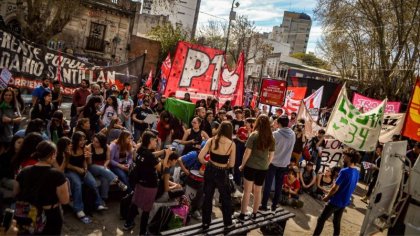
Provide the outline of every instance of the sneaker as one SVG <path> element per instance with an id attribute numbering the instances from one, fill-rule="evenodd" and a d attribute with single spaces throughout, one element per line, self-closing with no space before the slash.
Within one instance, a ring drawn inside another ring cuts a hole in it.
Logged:
<path id="1" fill-rule="evenodd" d="M 135 227 L 135 226 L 134 222 L 126 222 L 123 226 L 123 230 L 128 231 L 129 231 Z"/>
<path id="2" fill-rule="evenodd" d="M 203 231 L 208 230 L 210 226 L 209 224 L 202 224 L 202 226 L 201 226 Z"/>
<path id="3" fill-rule="evenodd" d="M 240 213 L 239 217 L 238 215 L 238 220 L 241 221 L 245 221 L 245 219 L 246 215 L 242 213 Z"/>
<path id="4" fill-rule="evenodd" d="M 126 186 L 123 182 L 119 181 L 118 182 L 117 184 L 120 189 L 124 192 L 128 189 L 127 184 Z"/>
<path id="5" fill-rule="evenodd" d="M 200 212 L 198 210 L 194 211 L 194 213 L 192 215 L 192 217 L 198 220 L 202 220 L 202 216 Z"/>
<path id="6" fill-rule="evenodd" d="M 271 211 L 274 212 L 277 210 L 277 206 L 271 206 Z"/>
<path id="7" fill-rule="evenodd" d="M 97 211 L 101 211 L 108 210 L 108 207 L 107 207 L 103 205 L 99 205 L 96 209 Z"/>
<path id="8" fill-rule="evenodd" d="M 92 223 L 92 221 L 88 216 L 87 217 L 83 211 L 80 211 L 76 213 L 77 216 L 79 220 L 81 220 L 84 224 L 88 224 Z"/>
<path id="9" fill-rule="evenodd" d="M 252 221 L 253 220 L 256 220 L 257 218 L 257 213 L 252 213 L 250 217 Z"/>
<path id="10" fill-rule="evenodd" d="M 259 211 L 269 211 L 269 208 L 266 206 L 262 206 L 262 204 L 259 208 Z"/>
<path id="11" fill-rule="evenodd" d="M 224 235 L 226 235 L 235 228 L 235 225 L 234 224 L 230 224 L 232 225 L 224 226 Z"/>

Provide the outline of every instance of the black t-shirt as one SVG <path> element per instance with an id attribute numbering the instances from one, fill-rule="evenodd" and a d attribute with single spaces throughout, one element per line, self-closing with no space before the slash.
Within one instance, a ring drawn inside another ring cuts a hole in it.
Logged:
<path id="1" fill-rule="evenodd" d="M 233 119 L 231 122 L 233 127 L 233 133 L 236 134 L 239 128 L 245 125 L 244 121 L 242 120 L 238 121 L 240 120 Z"/>
<path id="2" fill-rule="evenodd" d="M 140 120 L 144 120 L 147 116 L 149 114 L 153 114 L 153 111 L 149 108 L 145 108 L 145 109 L 140 106 L 139 106 L 135 108 L 133 112 L 135 114 L 136 118 Z M 138 124 L 140 123 L 134 122 L 135 129 L 141 130 L 143 131 L 147 129 L 148 128 L 148 124 L 146 123 Z"/>
<path id="3" fill-rule="evenodd" d="M 28 202 L 36 206 L 46 206 L 55 204 L 59 202 L 56 192 L 56 188 L 60 186 L 66 182 L 64 174 L 48 166 L 29 166 L 31 167 L 24 168 L 18 175 L 16 179 L 20 187 L 20 191 L 16 198 L 19 201 L 23 201 Z"/>
<path id="4" fill-rule="evenodd" d="M 157 188 L 158 186 L 158 175 L 155 166 L 160 163 L 159 162 L 158 158 L 155 157 L 151 151 L 142 147 L 141 147 L 138 153 L 136 164 L 138 165 L 138 171 L 139 184 L 140 184 L 145 187 L 153 188 Z"/>

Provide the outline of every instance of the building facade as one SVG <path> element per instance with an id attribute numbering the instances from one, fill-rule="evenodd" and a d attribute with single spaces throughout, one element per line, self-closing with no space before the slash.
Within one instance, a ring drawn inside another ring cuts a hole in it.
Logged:
<path id="1" fill-rule="evenodd" d="M 190 38 L 194 38 L 196 31 L 201 0 L 143 0 L 143 5 L 141 13 L 142 14 L 144 13 L 154 15 L 161 15 L 168 16 L 169 21 L 175 26 L 179 26 L 183 28 L 190 36 Z"/>
<path id="2" fill-rule="evenodd" d="M 312 21 L 310 16 L 304 13 L 298 13 L 286 11 L 285 10 L 282 24 L 279 26 L 274 26 L 272 32 L 269 37 L 272 40 L 285 43 L 290 44 L 291 48 L 290 54 L 301 52 L 306 53 L 309 37 L 310 32 L 312 24 Z"/>

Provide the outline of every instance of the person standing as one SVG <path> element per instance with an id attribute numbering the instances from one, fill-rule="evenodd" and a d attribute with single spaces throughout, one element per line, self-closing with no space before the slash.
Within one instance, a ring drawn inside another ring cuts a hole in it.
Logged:
<path id="1" fill-rule="evenodd" d="M 132 132 L 131 127 L 131 115 L 133 111 L 134 103 L 130 97 L 128 91 L 126 91 L 122 93 L 122 98 L 119 109 L 120 110 L 119 112 L 121 120 L 123 123 L 125 128 L 131 132 Z"/>
<path id="2" fill-rule="evenodd" d="M 149 124 L 145 123 L 144 120 L 149 114 L 153 114 L 153 112 L 150 108 L 149 106 L 150 104 L 149 100 L 145 99 L 147 100 L 143 100 L 142 104 L 134 109 L 133 113 L 132 114 L 132 118 L 134 125 L 134 140 L 138 143 L 139 139 L 144 131 L 148 128 L 149 128 Z"/>
<path id="3" fill-rule="evenodd" d="M 269 167 L 268 173 L 266 177 L 265 182 L 264 192 L 262 200 L 261 210 L 267 210 L 267 205 L 272 186 L 273 180 L 275 181 L 275 194 L 272 203 L 272 210 L 275 211 L 278 203 L 281 196 L 281 192 L 283 184 L 284 175 L 287 174 L 293 149 L 296 139 L 295 133 L 288 126 L 289 120 L 287 115 L 281 115 L 277 120 L 279 127 L 273 134 L 275 142 L 275 150 L 274 157 Z"/>
<path id="4" fill-rule="evenodd" d="M 375 186 L 378 178 L 381 161 L 381 159 L 383 147 L 382 145 L 378 145 L 376 148 L 376 153 L 377 159 L 376 157 L 375 164 L 371 167 L 373 170 L 372 177 L 368 187 L 368 190 L 366 194 L 361 200 L 362 201 L 366 203 L 369 200 Z M 414 163 L 411 164 L 414 165 Z"/>
<path id="5" fill-rule="evenodd" d="M 241 205 L 241 213 L 239 217 L 240 220 L 244 220 L 250 198 L 251 191 L 253 190 L 254 197 L 252 219 L 256 218 L 256 214 L 260 205 L 261 197 L 261 191 L 269 166 L 273 159 L 275 148 L 275 141 L 272 134 L 270 124 L 269 117 L 265 115 L 261 115 L 256 119 L 255 130 L 249 137 L 245 145 L 246 149 L 244 155 L 241 165 L 238 170 L 243 171 L 244 177 L 244 190 Z"/>
<path id="6" fill-rule="evenodd" d="M 35 88 L 33 92 L 32 93 L 32 106 L 34 106 L 38 100 L 42 99 L 43 97 L 44 92 L 48 90 L 49 91 L 50 91 L 49 87 L 50 83 L 50 78 L 46 76 L 45 76 L 43 77 L 42 78 L 42 84 Z"/>
<path id="7" fill-rule="evenodd" d="M 333 222 L 333 226 L 334 228 L 333 235 L 340 235 L 340 226 L 341 218 L 346 206 L 348 206 L 350 203 L 351 196 L 355 189 L 359 178 L 359 172 L 356 168 L 356 164 L 360 158 L 360 154 L 356 150 L 352 149 L 348 149 L 343 152 L 344 167 L 340 172 L 333 186 L 326 196 L 321 200 L 328 202 L 320 216 L 317 221 L 317 224 L 313 235 L 320 235 L 323 229 L 325 223 L 328 218 L 334 213 Z"/>
<path id="8" fill-rule="evenodd" d="M 78 119 L 79 114 L 82 110 L 86 104 L 87 98 L 90 94 L 90 92 L 88 88 L 89 86 L 89 80 L 85 79 L 82 79 L 80 86 L 82 86 L 75 90 L 72 98 L 71 115 L 71 119 L 70 126 L 72 131 L 74 127 L 75 127 Z"/>
<path id="9" fill-rule="evenodd" d="M 60 86 L 60 82 L 56 80 L 54 81 L 53 82 L 53 90 L 51 91 L 52 93 L 52 103 L 54 106 L 54 110 L 59 110 L 62 102 L 62 91 Z"/>
<path id="10" fill-rule="evenodd" d="M 233 227 L 232 218 L 231 201 L 229 183 L 229 171 L 228 169 L 233 167 L 235 163 L 235 153 L 236 149 L 235 144 L 232 140 L 233 129 L 231 124 L 225 120 L 219 128 L 217 135 L 207 141 L 205 146 L 201 150 L 198 157 L 199 161 L 206 166 L 204 177 L 204 198 L 202 212 L 202 227 L 204 231 L 209 228 L 211 223 L 212 203 L 215 190 L 217 187 L 220 194 L 222 206 L 223 221 L 225 227 L 225 231 L 229 231 Z M 207 153 L 210 153 L 210 157 L 209 161 L 204 160 Z"/>

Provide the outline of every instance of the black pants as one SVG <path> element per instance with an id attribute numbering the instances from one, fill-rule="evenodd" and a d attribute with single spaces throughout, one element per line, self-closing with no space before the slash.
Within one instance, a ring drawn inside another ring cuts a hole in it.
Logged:
<path id="1" fill-rule="evenodd" d="M 44 211 L 46 218 L 46 224 L 43 230 L 39 235 L 61 235 L 61 232 L 63 223 L 63 219 L 60 206 L 55 208 Z"/>
<path id="2" fill-rule="evenodd" d="M 316 236 L 320 235 L 323 229 L 325 223 L 329 217 L 333 214 L 334 214 L 333 219 L 333 229 L 334 227 L 333 235 L 340 235 L 340 224 L 342 216 L 343 213 L 345 208 L 343 207 L 339 207 L 335 206 L 330 203 L 328 203 L 319 217 L 317 221 L 317 223 L 315 231 L 314 231 L 313 235 Z"/>
<path id="3" fill-rule="evenodd" d="M 369 184 L 367 193 L 366 194 L 367 197 L 370 197 L 376 184 L 378 178 L 378 174 L 376 173 L 377 174 L 373 174 L 372 178 Z"/>
<path id="4" fill-rule="evenodd" d="M 283 179 L 285 174 L 286 176 L 288 169 L 287 167 L 277 167 L 271 164 L 269 166 L 268 172 L 266 176 L 265 183 L 261 205 L 264 207 L 267 207 L 268 202 L 272 186 L 273 181 L 275 181 L 275 193 L 274 197 L 272 201 L 272 208 L 276 208 L 277 205 L 282 194 L 281 195 L 281 191 L 283 184 Z"/>
<path id="5" fill-rule="evenodd" d="M 228 174 L 228 170 L 224 169 L 221 169 L 210 164 L 208 164 L 205 171 L 204 178 L 204 198 L 202 212 L 202 223 L 205 225 L 210 225 L 211 221 L 212 206 L 212 202 L 215 190 L 217 187 L 220 194 L 222 206 L 222 210 L 224 225 L 228 226 L 232 224 L 232 217 L 231 200 L 229 183 Z"/>
<path id="6" fill-rule="evenodd" d="M 245 144 L 242 142 L 235 139 L 236 149 L 236 157 L 234 169 L 233 174 L 234 178 L 234 182 L 239 186 L 242 186 L 242 174 L 240 170 L 239 171 L 239 166 L 241 165 L 245 149 Z"/>

